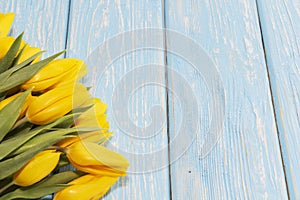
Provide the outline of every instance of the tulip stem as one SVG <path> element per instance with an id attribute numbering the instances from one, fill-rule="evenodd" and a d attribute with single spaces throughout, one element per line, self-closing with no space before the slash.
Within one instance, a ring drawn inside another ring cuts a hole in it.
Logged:
<path id="1" fill-rule="evenodd" d="M 2 188 L 0 190 L 0 194 L 13 185 L 14 185 L 14 182 L 12 181 L 6 185 Z"/>
<path id="2" fill-rule="evenodd" d="M 48 150 L 54 150 L 64 153 L 66 153 L 66 149 L 58 146 L 51 146 L 46 149 Z"/>
<path id="3" fill-rule="evenodd" d="M 19 126 L 29 121 L 28 120 L 26 117 L 21 118 L 23 119 L 18 120 L 15 124 L 12 129 L 13 130 Z"/>

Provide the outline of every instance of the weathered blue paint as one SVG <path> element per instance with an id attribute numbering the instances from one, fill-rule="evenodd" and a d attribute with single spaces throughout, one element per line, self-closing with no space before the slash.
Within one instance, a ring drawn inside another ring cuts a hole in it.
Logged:
<path id="1" fill-rule="evenodd" d="M 219 142 L 209 155 L 203 159 L 199 158 L 199 150 L 206 134 L 199 134 L 197 139 L 187 152 L 171 166 L 172 190 L 173 199 L 287 199 L 287 194 L 279 147 L 278 139 L 274 117 L 267 73 L 265 62 L 255 1 L 250 0 L 218 1 L 174 1 L 168 0 L 166 4 L 166 22 L 167 28 L 178 31 L 193 39 L 204 48 L 216 63 L 225 88 L 226 106 L 225 126 Z M 210 97 L 201 74 L 197 73 L 190 64 L 178 57 L 170 54 L 168 58 L 168 65 L 180 73 L 187 79 L 198 98 L 200 114 L 199 121 L 204 130 L 208 130 L 210 121 L 208 108 L 210 101 Z M 169 92 L 170 128 L 172 138 L 180 125 L 179 120 L 181 116 L 180 107 L 180 98 L 177 99 Z M 172 89 L 172 82 L 170 77 L 169 85 Z"/>
<path id="2" fill-rule="evenodd" d="M 259 0 L 257 1 L 260 14 L 260 19 L 262 30 L 268 67 L 270 76 L 271 87 L 272 89 L 278 129 L 281 143 L 282 154 L 284 161 L 287 181 L 291 199 L 300 199 L 300 159 L 299 155 L 300 151 L 299 147 L 300 143 L 300 58 L 300 23 L 300 2 L 296 0 L 285 1 L 287 0 L 279 1 L 274 0 L 268 1 Z"/>
<path id="3" fill-rule="evenodd" d="M 202 46 L 215 62 L 225 87 L 226 107 L 225 126 L 219 142 L 210 154 L 204 158 L 199 157 L 204 135 L 199 133 L 190 148 L 179 158 L 172 157 L 172 152 L 160 156 L 155 162 L 163 162 L 173 161 L 170 170 L 167 166 L 160 170 L 151 173 L 129 174 L 127 178 L 121 179 L 104 199 L 169 199 L 171 194 L 173 199 L 288 199 L 286 180 L 287 180 L 290 198 L 298 200 L 300 187 L 299 154 L 300 106 L 299 94 L 300 88 L 299 74 L 300 53 L 299 49 L 300 37 L 299 33 L 300 5 L 297 0 L 244 0 L 224 1 L 220 0 L 208 1 L 181 0 L 173 1 L 148 0 L 144 1 L 116 0 L 89 1 L 77 0 L 68 1 L 34 0 L 26 1 L 16 0 L 8 1 L 0 0 L 0 12 L 16 12 L 16 17 L 12 32 L 14 37 L 25 30 L 24 38 L 29 44 L 48 50 L 46 56 L 67 48 L 67 56 L 85 59 L 101 44 L 117 34 L 127 31 L 144 28 L 169 28 L 184 34 Z M 108 118 L 111 123 L 111 130 L 116 132 L 109 145 L 113 148 L 117 146 L 126 151 L 145 153 L 165 148 L 174 137 L 182 122 L 180 100 L 175 91 L 171 92 L 175 80 L 170 77 L 166 80 L 164 70 L 157 74 L 159 80 L 168 84 L 168 88 L 156 86 L 143 87 L 133 93 L 132 98 L 124 100 L 124 106 L 128 106 L 129 119 L 138 127 L 147 127 L 151 122 L 150 111 L 153 106 L 160 105 L 168 118 L 158 135 L 148 139 L 138 139 L 138 132 L 127 136 L 115 119 L 115 114 L 112 110 L 112 98 L 115 88 L 120 80 L 133 70 L 142 65 L 161 65 L 163 70 L 165 59 L 169 67 L 180 73 L 189 83 L 199 101 L 199 122 L 202 130 L 208 130 L 211 117 L 209 113 L 210 96 L 203 77 L 192 68 L 188 62 L 175 55 L 156 50 L 145 50 L 133 52 L 120 58 L 111 65 L 102 77 L 95 66 L 88 66 L 91 72 L 85 82 L 91 84 L 93 93 L 109 104 Z M 144 165 L 143 161 L 130 156 L 132 168 Z M 133 79 L 124 89 L 131 90 L 135 84 Z M 153 73 L 150 68 L 143 76 Z M 153 132 L 160 128 L 154 125 Z"/>

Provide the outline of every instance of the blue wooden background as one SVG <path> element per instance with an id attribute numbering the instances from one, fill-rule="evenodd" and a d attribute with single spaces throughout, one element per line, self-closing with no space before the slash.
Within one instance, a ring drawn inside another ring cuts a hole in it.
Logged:
<path id="1" fill-rule="evenodd" d="M 14 12 L 16 16 L 12 31 L 14 37 L 25 30 L 24 39 L 30 44 L 48 50 L 46 56 L 67 48 L 66 56 L 84 59 L 98 46 L 106 40 L 122 32 L 143 28 L 166 28 L 179 32 L 192 39 L 204 48 L 216 64 L 223 82 L 225 91 L 226 108 L 224 130 L 218 143 L 209 155 L 199 159 L 199 146 L 202 137 L 197 137 L 188 150 L 179 159 L 172 158 L 172 152 L 161 155 L 152 161 L 164 163 L 175 160 L 172 164 L 155 171 L 140 173 L 130 173 L 118 182 L 104 199 L 261 199 L 300 199 L 300 33 L 300 0 L 92 0 L 88 1 L 80 0 L 0 0 L 0 12 Z M 111 122 L 112 129 L 115 133 L 111 143 L 120 146 L 123 151 L 145 153 L 167 147 L 181 123 L 180 100 L 172 91 L 173 83 L 167 73 L 157 74 L 157 80 L 167 83 L 167 87 L 141 87 L 132 97 L 128 105 L 129 119 L 138 126 L 147 126 L 152 123 L 148 111 L 155 105 L 159 105 L 164 111 L 166 117 L 164 126 L 154 138 L 145 140 L 137 140 L 125 134 L 114 120 L 112 109 L 108 110 L 108 117 Z M 198 100 L 203 102 L 200 123 L 206 123 L 208 112 L 206 107 L 209 100 L 203 86 L 203 79 L 190 69 L 189 64 L 166 52 L 148 50 L 125 55 L 113 64 L 100 82 L 98 96 L 110 105 L 114 87 L 122 76 L 138 66 L 154 63 L 160 65 L 167 64 L 188 80 Z M 143 166 L 144 160 L 133 157 L 129 159 L 132 167 Z M 135 86 L 133 80 L 123 88 L 128 91 Z M 147 78 L 148 73 L 152 73 L 151 68 L 140 76 Z M 152 128 L 155 132 L 160 128 L 153 124 Z M 92 76 L 97 78 L 97 70 Z"/>

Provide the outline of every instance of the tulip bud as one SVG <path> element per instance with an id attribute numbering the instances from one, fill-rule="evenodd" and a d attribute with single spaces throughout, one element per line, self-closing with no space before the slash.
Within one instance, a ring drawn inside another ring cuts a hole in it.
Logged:
<path id="1" fill-rule="evenodd" d="M 99 127 L 104 131 L 108 130 L 109 128 L 109 123 L 107 122 L 105 113 L 107 108 L 107 104 L 103 103 L 100 99 L 94 97 L 93 102 L 94 103 L 93 107 L 88 110 L 80 115 L 76 120 L 75 123 L 76 127 Z"/>
<path id="2" fill-rule="evenodd" d="M 69 160 L 75 167 L 81 171 L 89 173 L 107 176 L 126 176 L 126 171 L 129 165 L 129 161 L 121 155 L 110 150 L 100 145 L 94 143 L 88 142 L 76 142 L 67 149 L 66 153 Z"/>
<path id="3" fill-rule="evenodd" d="M 75 84 L 77 85 L 72 85 L 64 87 L 55 88 L 39 96 L 33 101 L 29 105 L 26 114 L 27 119 L 31 122 L 35 124 L 41 125 L 46 124 L 58 118 L 63 116 L 69 112 L 74 108 L 78 107 L 90 98 L 86 88 L 81 84 Z"/>
<path id="4" fill-rule="evenodd" d="M 11 27 L 14 20 L 14 15 L 13 13 L 9 13 L 5 14 L 0 13 L 0 38 L 7 36 L 9 32 Z"/>
<path id="5" fill-rule="evenodd" d="M 104 194 L 105 195 L 110 188 L 118 179 L 118 177 L 101 176 L 97 175 L 88 174 L 74 180 L 69 183 L 68 184 L 72 185 L 60 191 L 54 196 L 54 200 L 73 200 L 74 198 L 82 200 L 100 199 Z"/>
<path id="6" fill-rule="evenodd" d="M 37 154 L 26 164 L 19 170 L 14 174 L 13 179 L 13 180 L 16 185 L 23 186 L 29 186 L 41 180 L 53 171 L 57 164 L 58 164 L 60 156 L 61 153 L 54 150 L 46 150 Z"/>
<path id="7" fill-rule="evenodd" d="M 20 63 L 26 60 L 37 53 L 41 51 L 41 49 L 36 47 L 29 46 L 27 45 L 22 53 L 22 54 L 18 62 L 19 63 Z M 40 56 L 38 56 L 34 61 L 33 59 L 32 64 L 38 62 L 40 60 Z"/>
<path id="8" fill-rule="evenodd" d="M 21 113 L 19 117 L 20 118 L 22 118 L 24 116 L 30 102 L 34 100 L 36 98 L 34 97 L 33 97 L 30 93 L 27 97 L 22 109 Z M 19 92 L 21 93 L 18 93 L 5 99 L 0 102 L 0 111 L 3 108 L 9 103 L 22 94 L 24 92 Z"/>
<path id="9" fill-rule="evenodd" d="M 42 91 L 56 87 L 59 87 L 68 85 L 72 85 L 83 76 L 86 72 L 86 68 L 82 60 L 69 58 L 64 58 L 66 59 L 61 59 L 55 60 L 51 62 L 43 68 L 29 80 L 24 83 L 21 87 L 24 89 L 27 89 L 33 87 L 33 91 Z"/>

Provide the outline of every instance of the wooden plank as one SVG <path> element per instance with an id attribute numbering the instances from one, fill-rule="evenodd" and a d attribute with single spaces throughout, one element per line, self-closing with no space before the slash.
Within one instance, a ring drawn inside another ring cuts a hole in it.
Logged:
<path id="1" fill-rule="evenodd" d="M 154 83 L 164 83 L 163 51 L 155 50 L 136 50 L 116 59 L 112 65 L 108 64 L 107 69 L 103 71 L 99 65 L 115 58 L 110 52 L 129 47 L 133 49 L 138 46 L 135 42 L 146 41 L 151 42 L 146 34 L 137 34 L 132 38 L 121 40 L 117 46 L 111 45 L 118 39 L 110 40 L 113 36 L 128 31 L 150 27 L 155 28 L 162 28 L 162 6 L 160 0 L 130 1 L 103 1 L 93 0 L 88 2 L 81 0 L 76 0 L 71 3 L 71 11 L 68 42 L 68 56 L 89 60 L 99 47 L 109 41 L 107 52 L 103 51 L 97 57 L 104 57 L 98 61 L 96 56 L 96 62 L 87 65 L 91 72 L 85 82 L 93 87 L 91 90 L 92 94 L 100 98 L 109 105 L 108 116 L 112 130 L 115 134 L 107 146 L 122 153 L 129 159 L 131 166 L 127 177 L 120 180 L 112 189 L 105 199 L 169 199 L 169 176 L 167 164 L 168 160 L 167 150 L 153 157 L 151 153 L 167 147 L 167 136 L 166 121 L 161 129 L 160 124 L 155 122 L 157 114 L 165 115 L 166 107 L 165 88 L 150 83 L 146 86 L 141 84 L 145 80 L 149 81 L 149 77 L 155 78 Z M 152 167 L 153 163 L 166 165 L 161 169 L 157 169 L 157 165 Z M 163 112 L 157 112 L 155 105 L 160 105 Z M 119 120 L 121 110 L 125 111 L 125 116 L 121 116 L 123 120 Z M 161 66 L 159 71 L 153 68 L 154 64 Z M 143 153 L 149 154 L 149 158 L 141 156 Z M 163 47 L 163 41 L 161 37 L 160 46 Z M 140 38 L 134 42 L 130 41 L 135 38 Z M 145 65 L 151 65 L 144 68 L 139 68 Z M 146 168 L 149 172 L 145 172 Z"/>
<path id="2" fill-rule="evenodd" d="M 60 0 L 56 1 L 46 0 L 42 1 L 36 0 L 25 1 L 19 0 L 6 1 L 2 0 L 0 2 L 0 12 L 15 12 L 15 20 L 13 26 L 12 32 L 11 32 L 14 37 L 25 31 L 23 39 L 27 42 L 32 46 L 36 46 L 47 51 L 43 56 L 48 56 L 63 50 L 65 49 L 66 35 L 67 25 L 68 9 L 69 1 Z"/>
<path id="3" fill-rule="evenodd" d="M 291 199 L 300 199 L 300 164 L 299 151 L 300 137 L 299 133 L 300 127 L 300 63 L 300 23 L 300 2 L 296 0 L 283 1 L 272 0 L 267 2 L 259 0 L 257 1 L 259 10 L 266 55 L 274 101 L 279 133 L 286 173 L 289 191 Z"/>
<path id="4" fill-rule="evenodd" d="M 179 0 L 175 1 L 166 0 L 166 27 L 184 34 L 195 41 L 204 48 L 215 62 L 225 89 L 226 111 L 225 115 L 224 130 L 217 144 L 207 157 L 201 157 L 202 146 L 206 135 L 200 131 L 197 135 L 196 140 L 186 152 L 179 158 L 173 156 L 174 149 L 171 149 L 171 161 L 175 160 L 171 167 L 171 175 L 172 195 L 173 199 L 287 199 L 287 193 L 278 139 L 274 117 L 266 67 L 260 33 L 256 5 L 254 0 L 236 0 L 232 1 L 212 0 L 197 1 L 189 0 L 185 1 Z M 202 131 L 209 130 L 211 116 L 209 108 L 211 101 L 210 96 L 203 77 L 186 61 L 179 56 L 168 53 L 168 66 L 177 72 L 189 82 L 189 86 L 197 97 L 199 110 L 199 122 Z M 173 94 L 179 93 L 176 89 L 173 93 L 169 92 L 170 130 L 171 142 L 180 127 L 181 119 L 183 115 L 179 107 L 181 99 Z M 177 80 L 169 77 L 169 86 L 171 90 Z M 186 54 L 195 55 L 193 49 L 186 49 Z M 174 41 L 167 41 L 167 46 L 173 46 Z"/>

